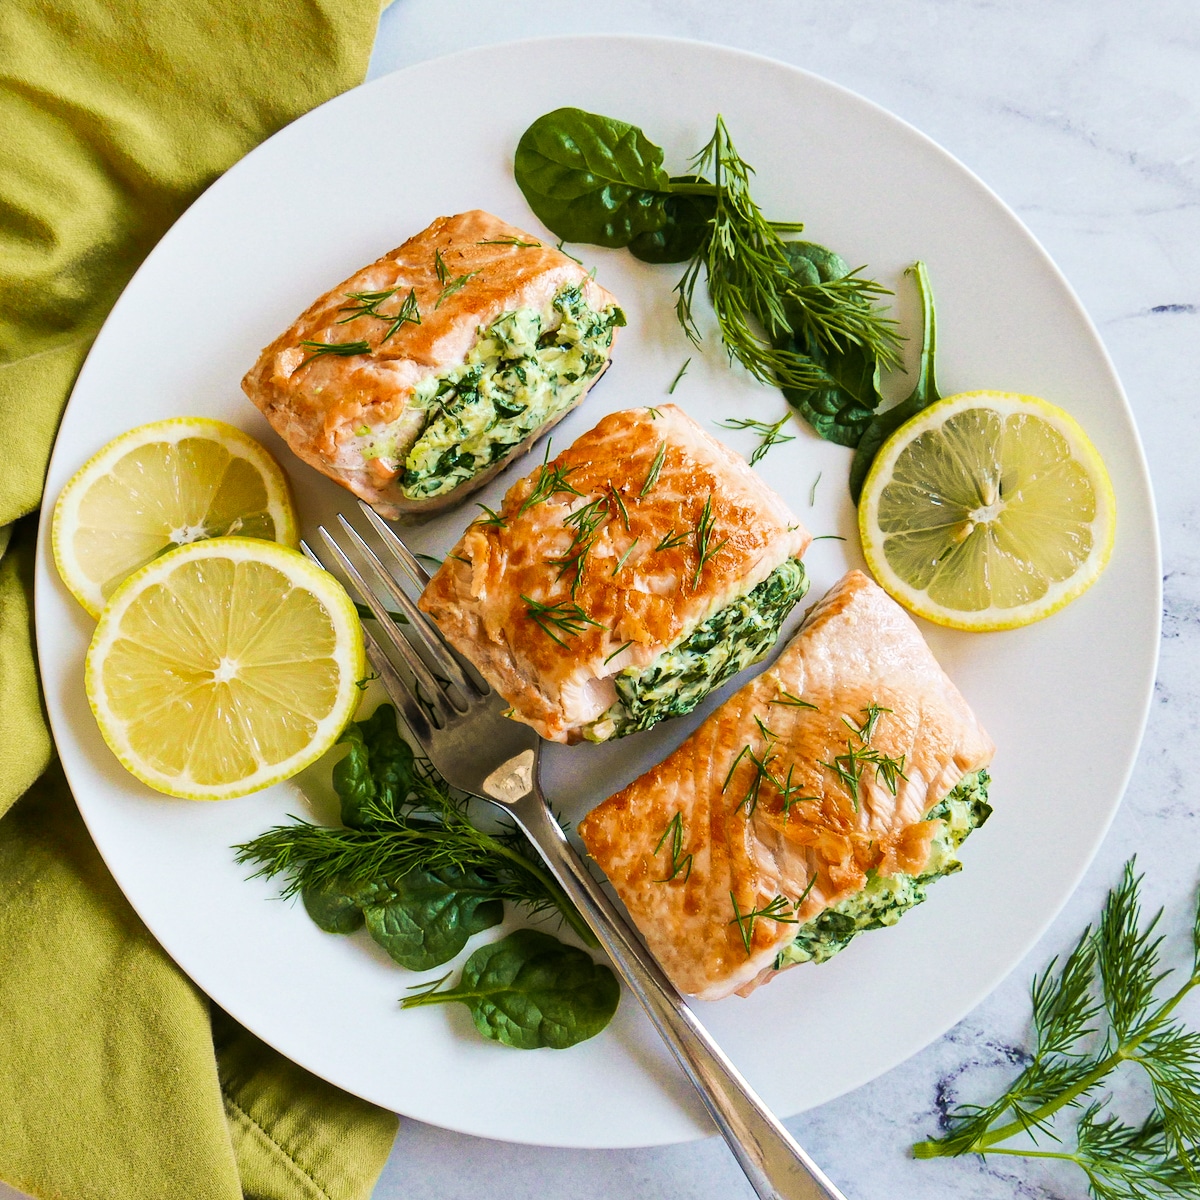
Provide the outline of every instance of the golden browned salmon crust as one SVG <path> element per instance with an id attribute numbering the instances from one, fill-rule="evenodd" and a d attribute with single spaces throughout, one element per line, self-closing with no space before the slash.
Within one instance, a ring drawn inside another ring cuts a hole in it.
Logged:
<path id="1" fill-rule="evenodd" d="M 775 956 L 795 937 L 796 926 L 865 887 L 868 873 L 920 872 L 939 823 L 923 818 L 964 776 L 988 764 L 995 748 L 962 696 L 942 671 L 915 625 L 897 604 L 863 574 L 853 570 L 828 593 L 774 664 L 724 703 L 668 758 L 595 808 L 578 827 L 589 852 L 605 872 L 660 963 L 680 990 L 708 1000 L 750 990 L 770 977 Z M 678 813 L 681 835 L 677 850 L 669 827 Z M 771 908 L 786 921 L 751 914 Z M 878 763 L 897 763 L 900 774 Z"/>
<path id="2" fill-rule="evenodd" d="M 473 523 L 434 576 L 419 602 L 445 634 L 512 706 L 514 715 L 553 741 L 578 741 L 584 725 L 602 715 L 616 697 L 611 677 L 627 667 L 644 667 L 732 599 L 759 584 L 788 558 L 799 558 L 812 540 L 784 503 L 739 456 L 715 440 L 676 405 L 612 413 L 556 458 L 511 487 L 496 519 Z"/>
<path id="3" fill-rule="evenodd" d="M 418 384 L 462 362 L 484 329 L 505 312 L 529 307 L 549 318 L 554 298 L 564 287 L 582 285 L 584 299 L 597 312 L 612 306 L 616 300 L 569 256 L 485 211 L 475 210 L 435 220 L 429 227 L 325 293 L 263 351 L 242 382 L 243 389 L 297 456 L 373 505 L 384 516 L 441 507 L 459 500 L 491 478 L 521 447 L 447 496 L 418 502 L 405 497 L 400 487 L 401 472 L 363 456 L 358 430 L 380 430 L 412 412 L 413 423 L 404 442 L 414 440 L 427 414 L 407 407 Z M 397 314 L 411 291 L 421 321 L 404 321 L 382 342 L 391 325 L 379 316 L 348 313 L 352 295 L 393 293 L 377 307 L 384 316 Z M 342 344 L 366 341 L 370 352 L 355 355 L 317 354 L 302 343 Z"/>

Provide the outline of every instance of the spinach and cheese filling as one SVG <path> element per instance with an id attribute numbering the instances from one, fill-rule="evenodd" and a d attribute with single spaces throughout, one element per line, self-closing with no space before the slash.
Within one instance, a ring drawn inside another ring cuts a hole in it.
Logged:
<path id="1" fill-rule="evenodd" d="M 965 776 L 953 790 L 926 815 L 926 820 L 940 819 L 944 824 L 931 841 L 929 858 L 923 871 L 917 876 L 901 873 L 883 877 L 869 871 L 867 885 L 858 893 L 830 907 L 800 927 L 793 941 L 777 956 L 774 965 L 777 970 L 798 963 L 827 961 L 846 947 L 859 933 L 896 924 L 906 911 L 927 899 L 927 887 L 938 879 L 961 870 L 962 865 L 954 853 L 969 834 L 985 822 L 992 810 L 988 802 L 989 772 L 985 769 Z"/>
<path id="2" fill-rule="evenodd" d="M 573 405 L 607 363 L 614 328 L 626 324 L 622 310 L 614 305 L 599 312 L 590 307 L 580 285 L 562 288 L 554 298 L 548 319 L 535 309 L 523 308 L 501 314 L 483 331 L 461 365 L 423 381 L 414 392 L 408 412 L 385 431 L 365 431 L 362 452 L 364 459 L 385 459 L 385 465 L 402 471 L 401 490 L 408 499 L 419 500 L 443 495 L 501 459 L 527 437 Z M 411 434 L 415 418 L 421 419 L 420 431 L 405 453 L 402 444 L 404 430 Z"/>
<path id="3" fill-rule="evenodd" d="M 764 657 L 777 640 L 783 620 L 808 590 L 809 583 L 801 561 L 789 558 L 754 588 L 731 601 L 645 667 L 627 668 L 613 677 L 618 699 L 583 731 L 589 741 L 603 741 L 650 728 L 661 720 L 689 713 L 710 693 L 738 672 Z"/>

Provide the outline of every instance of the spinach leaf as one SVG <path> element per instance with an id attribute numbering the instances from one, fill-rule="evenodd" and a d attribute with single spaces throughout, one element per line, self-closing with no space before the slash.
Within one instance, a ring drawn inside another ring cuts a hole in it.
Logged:
<path id="1" fill-rule="evenodd" d="M 332 774 L 333 787 L 341 799 L 343 823 L 352 829 L 373 828 L 375 824 L 363 816 L 364 805 L 373 804 L 394 815 L 412 792 L 415 779 L 414 757 L 410 745 L 399 735 L 395 708 L 389 704 L 382 704 L 364 721 L 350 723 L 338 741 L 350 745 L 350 752 L 334 766 Z"/>
<path id="2" fill-rule="evenodd" d="M 311 919 L 325 932 L 339 934 L 353 933 L 363 925 L 364 918 L 353 890 L 336 878 L 321 884 L 305 887 L 301 893 L 304 906 Z"/>
<path id="3" fill-rule="evenodd" d="M 810 242 L 790 241 L 783 243 L 790 271 L 798 288 L 785 299 L 784 312 L 792 330 L 775 338 L 776 347 L 791 351 L 816 368 L 819 377 L 812 387 L 782 387 L 784 396 L 822 438 L 853 448 L 859 443 L 880 404 L 878 357 L 869 347 L 846 339 L 834 346 L 818 339 L 811 327 L 808 314 L 824 300 L 822 285 L 849 277 L 852 273 L 843 258 L 826 248 Z M 852 297 L 844 303 L 866 307 L 869 302 Z"/>
<path id="4" fill-rule="evenodd" d="M 914 277 L 921 305 L 923 321 L 923 335 L 917 382 L 912 393 L 898 404 L 873 418 L 862 435 L 851 467 L 849 485 L 856 506 L 869 470 L 878 452 L 891 433 L 918 413 L 941 398 L 936 384 L 936 314 L 932 289 L 925 263 L 919 261 L 904 272 Z"/>
<path id="5" fill-rule="evenodd" d="M 399 877 L 362 886 L 356 896 L 370 934 L 395 962 L 412 971 L 424 971 L 452 959 L 463 949 L 471 936 L 499 923 L 503 918 L 503 900 L 495 898 L 496 882 L 473 870 L 450 867 L 430 872 L 416 867 Z"/>
<path id="6" fill-rule="evenodd" d="M 717 205 L 715 195 L 671 194 L 664 203 L 666 222 L 659 230 L 640 234 L 629 243 L 629 251 L 640 260 L 652 263 L 662 264 L 686 261 L 698 253 L 710 232 Z M 702 177 L 694 175 L 671 176 L 670 184 L 708 184 Z"/>
<path id="7" fill-rule="evenodd" d="M 402 1000 L 403 1008 L 456 1001 L 467 1005 L 477 1030 L 488 1038 L 519 1049 L 566 1048 L 596 1035 L 608 1024 L 617 1007 L 621 991 L 612 971 L 583 952 L 539 931 L 524 929 L 474 952 L 466 962 L 459 985 L 442 992 L 429 990 Z"/>
<path id="8" fill-rule="evenodd" d="M 671 186 L 663 165 L 663 151 L 633 125 L 567 106 L 541 116 L 523 133 L 516 150 L 514 166 L 515 179 L 536 215 L 557 235 L 567 241 L 592 243 L 609 247 L 624 247 L 639 235 L 661 229 L 667 220 L 666 201 Z"/>

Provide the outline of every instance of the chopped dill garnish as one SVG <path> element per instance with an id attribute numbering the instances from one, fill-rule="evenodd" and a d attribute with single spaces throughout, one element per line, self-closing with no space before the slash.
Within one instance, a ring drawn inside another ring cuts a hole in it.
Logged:
<path id="1" fill-rule="evenodd" d="M 608 487 L 609 493 L 618 511 L 620 512 L 626 532 L 630 531 L 629 515 L 622 497 L 617 489 L 616 489 L 609 480 Z"/>
<path id="2" fill-rule="evenodd" d="M 554 631 L 551 626 L 568 636 L 576 636 L 584 632 L 587 627 L 605 628 L 601 623 L 593 619 L 577 603 L 561 601 L 549 606 L 522 593 L 520 598 L 527 603 L 526 615 L 555 642 L 566 649 L 566 644 Z"/>
<path id="3" fill-rule="evenodd" d="M 647 407 L 646 411 L 650 416 L 652 420 L 658 420 L 661 416 L 661 412 L 659 409 L 652 407 Z"/>
<path id="4" fill-rule="evenodd" d="M 807 898 L 817 881 L 818 875 L 815 869 L 813 875 L 805 889 L 795 903 L 795 910 L 797 914 L 803 903 Z"/>
<path id="5" fill-rule="evenodd" d="M 851 729 L 864 745 L 870 744 L 881 716 L 885 714 L 892 714 L 893 710 L 889 708 L 884 708 L 870 701 L 867 706 L 859 711 L 865 716 L 861 726 L 855 726 L 844 715 L 842 720 Z"/>
<path id="6" fill-rule="evenodd" d="M 371 682 L 379 679 L 380 675 L 376 672 L 372 672 L 355 681 L 355 687 L 361 691 L 365 691 Z"/>
<path id="7" fill-rule="evenodd" d="M 463 275 L 451 278 L 440 252 L 440 249 L 435 249 L 435 268 L 439 281 L 443 286 L 434 306 L 436 311 L 444 300 L 462 288 L 470 279 L 479 274 L 478 270 L 469 272 Z"/>
<path id="8" fill-rule="evenodd" d="M 684 883 L 689 878 L 693 860 L 693 854 L 682 855 L 683 832 L 682 813 L 677 811 L 665 829 L 654 849 L 653 853 L 657 855 L 669 836 L 671 841 L 670 848 L 670 873 L 664 878 L 653 882 L 664 883 L 674 880 L 680 872 L 684 872 L 683 879 Z"/>
<path id="9" fill-rule="evenodd" d="M 660 445 L 641 490 L 638 494 L 639 499 L 643 497 L 654 487 L 657 482 L 664 463 L 667 444 L 665 439 Z"/>
<path id="10" fill-rule="evenodd" d="M 347 357 L 370 353 L 370 346 L 366 341 L 362 340 L 339 343 L 329 343 L 307 340 L 302 340 L 299 344 L 312 352 L 300 365 L 302 367 L 322 356 L 331 355 L 342 357 Z"/>
<path id="11" fill-rule="evenodd" d="M 471 560 L 463 556 L 455 554 L 451 554 L 446 557 L 470 566 L 474 566 Z"/>
<path id="12" fill-rule="evenodd" d="M 734 893 L 731 889 L 730 896 L 735 916 L 728 924 L 737 924 L 748 957 L 751 953 L 753 932 L 755 920 L 761 917 L 788 924 L 800 924 L 796 915 L 787 916 L 788 909 L 794 909 L 793 903 L 783 896 L 778 895 L 761 908 L 754 908 L 744 914 L 741 911 Z"/>
<path id="13" fill-rule="evenodd" d="M 778 740 L 778 735 L 768 728 L 759 716 L 755 715 L 754 720 L 760 732 L 767 741 Z"/>
<path id="14" fill-rule="evenodd" d="M 777 697 L 768 701 L 768 705 L 778 705 L 809 709 L 815 711 L 820 711 L 816 705 L 808 702 L 786 691 L 781 691 Z"/>
<path id="15" fill-rule="evenodd" d="M 503 516 L 485 504 L 477 503 L 476 506 L 483 510 L 485 515 L 478 518 L 472 523 L 475 525 L 500 528 L 507 528 L 507 522 Z"/>
<path id="16" fill-rule="evenodd" d="M 724 793 L 728 787 L 732 779 L 735 770 L 740 762 L 750 751 L 750 747 L 746 744 L 735 758 L 732 763 L 722 786 L 721 792 Z"/>
<path id="17" fill-rule="evenodd" d="M 675 548 L 684 544 L 691 536 L 693 532 L 689 530 L 676 534 L 673 527 L 664 536 L 655 547 L 655 551 L 661 551 Z"/>
<path id="18" fill-rule="evenodd" d="M 574 467 L 566 468 L 549 465 L 551 443 L 548 441 L 543 462 L 533 488 L 520 507 L 516 515 L 521 516 L 529 509 L 557 494 L 564 493 L 578 496 L 582 494 L 566 481 L 566 477 L 576 469 Z"/>
<path id="19" fill-rule="evenodd" d="M 685 375 L 691 362 L 690 355 L 681 366 L 667 390 L 667 395 L 672 395 L 679 383 Z"/>
<path id="20" fill-rule="evenodd" d="M 535 242 L 524 241 L 514 236 L 510 236 L 493 239 L 479 240 L 476 244 L 481 245 L 506 245 L 521 248 L 541 248 L 542 243 L 534 241 Z"/>
<path id="21" fill-rule="evenodd" d="M 898 787 L 897 779 L 909 779 L 904 771 L 906 755 L 901 754 L 898 758 L 887 756 L 876 750 L 870 750 L 865 759 L 876 767 L 876 780 L 881 779 L 892 795 L 896 796 Z"/>
<path id="22" fill-rule="evenodd" d="M 379 305 L 391 298 L 398 289 L 392 289 L 388 291 L 347 293 L 346 298 L 356 301 L 354 305 L 342 307 L 339 311 L 350 314 L 336 323 L 341 324 L 366 316 L 390 323 L 379 344 L 383 345 L 404 323 L 422 324 L 414 288 L 410 290 L 397 312 L 390 314 L 379 312 Z"/>
<path id="23" fill-rule="evenodd" d="M 838 535 L 820 535 L 813 538 L 812 541 L 825 540 L 837 540 L 844 541 L 848 540 L 844 536 Z"/>
<path id="24" fill-rule="evenodd" d="M 693 591 L 698 586 L 704 567 L 727 543 L 729 539 L 724 539 L 715 545 L 712 544 L 712 532 L 715 521 L 712 515 L 711 508 L 712 495 L 711 490 L 705 501 L 700 518 L 694 531 L 697 555 L 697 563 L 692 580 Z"/>
<path id="25" fill-rule="evenodd" d="M 810 488 L 809 503 L 810 508 L 815 505 L 815 496 L 817 487 L 821 479 L 823 472 L 818 472 L 818 474 Z"/>
<path id="26" fill-rule="evenodd" d="M 778 791 L 782 791 L 779 781 L 770 771 L 770 765 L 778 756 L 773 752 L 768 752 L 770 747 L 765 748 L 761 758 L 746 746 L 746 754 L 754 768 L 754 773 L 742 798 L 734 808 L 735 813 L 745 807 L 747 816 L 751 816 L 756 810 L 760 798 L 763 782 L 770 783 Z"/>
<path id="27" fill-rule="evenodd" d="M 557 244 L 556 249 L 563 254 L 577 263 L 582 266 L 582 260 L 578 258 L 565 249 L 565 239 L 560 239 Z"/>
<path id="28" fill-rule="evenodd" d="M 794 435 L 785 435 L 781 431 L 790 419 L 791 414 L 787 413 L 777 422 L 773 424 L 750 419 L 735 418 L 717 423 L 724 428 L 741 430 L 748 429 L 760 435 L 761 440 L 749 459 L 749 465 L 754 466 L 765 456 L 772 446 L 795 440 Z"/>
<path id="29" fill-rule="evenodd" d="M 808 795 L 800 796 L 794 794 L 800 790 L 798 785 L 791 783 L 795 764 L 789 765 L 787 776 L 784 781 L 778 785 L 781 802 L 781 814 L 787 818 L 792 806 L 809 801 L 820 803 L 821 797 Z"/>
<path id="30" fill-rule="evenodd" d="M 608 497 L 602 496 L 594 499 L 564 517 L 563 524 L 568 527 L 574 527 L 574 536 L 565 554 L 558 558 L 547 560 L 548 565 L 559 567 L 557 579 L 561 579 L 567 570 L 574 569 L 575 573 L 570 589 L 573 597 L 582 579 L 587 558 L 596 540 L 596 531 L 608 517 Z"/>
<path id="31" fill-rule="evenodd" d="M 864 763 L 868 760 L 863 748 L 847 744 L 846 752 L 835 757 L 832 763 L 820 761 L 819 765 L 824 767 L 836 776 L 850 794 L 855 812 L 859 812 L 860 800 L 860 788 Z"/>
<path id="32" fill-rule="evenodd" d="M 633 640 L 629 640 L 624 643 L 607 656 L 603 661 L 603 665 L 605 665 L 620 654 L 625 650 L 634 644 Z"/>
<path id="33" fill-rule="evenodd" d="M 612 571 L 612 576 L 615 577 L 625 564 L 631 554 L 638 543 L 640 539 L 636 536 L 633 541 L 617 562 Z"/>

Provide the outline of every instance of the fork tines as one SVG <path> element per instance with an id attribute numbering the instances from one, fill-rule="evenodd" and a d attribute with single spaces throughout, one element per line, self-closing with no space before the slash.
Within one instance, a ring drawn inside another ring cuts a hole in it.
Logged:
<path id="1" fill-rule="evenodd" d="M 375 618 L 362 626 L 370 659 L 389 694 L 397 701 L 414 734 L 429 736 L 432 726 L 442 728 L 455 716 L 467 712 L 473 700 L 487 693 L 470 679 L 439 632 L 401 586 L 380 557 L 342 514 L 338 514 L 340 540 L 324 525 L 317 530 L 343 575 Z M 417 586 L 423 588 L 431 577 L 395 533 L 366 505 L 361 505 L 387 553 Z M 364 565 L 403 616 L 424 657 L 403 633 L 354 560 Z M 403 678 L 380 643 L 380 637 L 397 652 L 413 676 L 415 687 Z M 330 566 L 308 544 L 301 542 L 301 549 L 315 562 L 328 571 Z"/>

